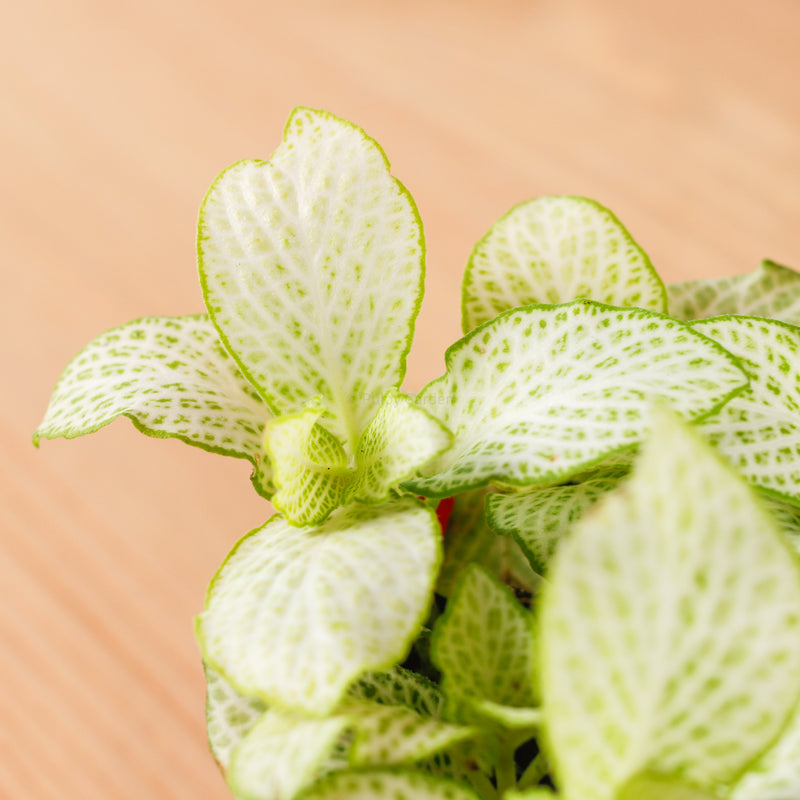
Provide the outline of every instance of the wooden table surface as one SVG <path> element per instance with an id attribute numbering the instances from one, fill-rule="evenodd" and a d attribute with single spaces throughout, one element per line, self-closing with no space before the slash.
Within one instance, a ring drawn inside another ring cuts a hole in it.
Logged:
<path id="1" fill-rule="evenodd" d="M 385 147 L 397 176 L 412 190 L 425 222 L 428 247 L 427 296 L 417 328 L 407 384 L 413 391 L 442 372 L 442 351 L 459 333 L 459 280 L 472 245 L 510 205 L 537 194 L 566 193 L 592 196 L 616 211 L 668 280 L 749 271 L 764 257 L 800 267 L 800 3 L 793 0 L 675 0 L 667 4 L 634 0 L 408 0 L 401 2 L 142 0 L 136 3 L 101 0 L 4 0 L 0 38 L 0 351 L 2 368 L 0 517 L 0 798 L 35 800 L 222 800 L 228 794 L 205 747 L 203 681 L 191 627 L 207 582 L 236 539 L 266 518 L 271 510 L 250 488 L 247 463 L 213 456 L 179 443 L 144 438 L 124 419 L 86 439 L 29 444 L 61 368 L 95 334 L 140 315 L 194 313 L 202 308 L 193 257 L 197 207 L 215 174 L 238 158 L 269 156 L 293 105 L 321 107 L 359 123 Z"/>

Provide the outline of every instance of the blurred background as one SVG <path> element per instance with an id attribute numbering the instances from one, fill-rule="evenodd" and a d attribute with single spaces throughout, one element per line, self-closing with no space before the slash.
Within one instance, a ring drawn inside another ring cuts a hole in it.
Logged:
<path id="1" fill-rule="evenodd" d="M 459 278 L 474 243 L 510 205 L 539 194 L 582 194 L 613 209 L 668 281 L 751 271 L 764 256 L 800 268 L 800 4 L 795 0 L 674 0 L 668 4 L 631 0 L 415 0 L 400 2 L 197 0 L 120 2 L 105 0 L 4 0 L 0 38 L 0 345 L 3 456 L 0 471 L 0 798 L 222 800 L 229 795 L 205 747 L 203 678 L 191 628 L 207 583 L 236 539 L 265 520 L 271 509 L 251 491 L 247 463 L 213 456 L 174 441 L 146 439 L 124 419 L 84 440 L 45 442 L 39 452 L 29 444 L 62 367 L 94 335 L 138 316 L 203 310 L 194 264 L 197 206 L 217 172 L 240 158 L 270 156 L 293 105 L 321 107 L 358 123 L 382 144 L 400 178 L 416 198 L 428 237 L 427 291 L 409 364 L 407 387 L 414 391 L 443 371 L 443 351 L 459 334 Z"/>

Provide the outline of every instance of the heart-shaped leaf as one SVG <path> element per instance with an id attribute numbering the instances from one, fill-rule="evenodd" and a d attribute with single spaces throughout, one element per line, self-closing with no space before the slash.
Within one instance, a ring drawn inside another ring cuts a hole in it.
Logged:
<path id="1" fill-rule="evenodd" d="M 269 161 L 241 161 L 222 173 L 213 184 L 200 211 L 198 242 L 200 276 L 208 309 L 220 334 L 244 372 L 259 389 L 277 414 L 294 413 L 319 394 L 331 416 L 330 429 L 353 450 L 385 391 L 401 383 L 422 293 L 424 247 L 421 224 L 410 193 L 390 175 L 385 153 L 360 128 L 324 112 L 299 107 L 288 120 L 283 141 Z"/>
<path id="2" fill-rule="evenodd" d="M 530 681 L 533 628 L 532 616 L 517 601 L 509 589 L 475 564 L 466 568 L 443 615 L 438 621 L 433 634 L 431 650 L 433 660 L 442 673 L 442 685 L 446 695 L 456 705 L 464 704 L 484 718 L 496 721 L 507 727 L 529 727 L 536 724 L 539 718 Z"/>
<path id="3" fill-rule="evenodd" d="M 703 432 L 750 482 L 779 497 L 800 504 L 800 328 L 776 321 L 749 317 L 723 317 L 699 321 L 692 327 L 717 341 L 737 358 L 750 379 L 750 386 L 716 414 L 701 423 Z"/>
<path id="4" fill-rule="evenodd" d="M 466 268 L 462 290 L 462 326 L 465 333 L 509 309 L 533 303 L 554 304 L 585 298 L 617 306 L 635 306 L 663 312 L 667 310 L 665 288 L 646 255 L 610 211 L 594 201 L 583 197 L 549 196 L 534 199 L 516 206 L 498 221 L 475 247 Z"/>
<path id="5" fill-rule="evenodd" d="M 549 755 L 558 782 L 566 796 L 590 800 L 611 800 L 636 776 L 647 773 L 709 792 L 732 782 L 778 736 L 800 694 L 800 569 L 776 526 L 755 495 L 706 443 L 671 413 L 661 410 L 653 416 L 652 431 L 629 481 L 596 504 L 559 546 L 540 605 L 538 669 Z"/>
<path id="6" fill-rule="evenodd" d="M 644 414 L 649 402 L 659 399 L 670 401 L 685 417 L 695 419 L 715 411 L 748 383 L 732 357 L 717 344 L 676 320 L 639 309 L 622 309 L 583 300 L 560 306 L 530 306 L 508 312 L 476 329 L 447 350 L 447 374 L 425 386 L 417 401 L 437 415 L 454 435 L 454 445 L 425 469 L 424 476 L 407 482 L 413 491 L 438 498 L 493 482 L 521 486 L 555 483 L 598 462 L 614 451 L 638 443 L 646 428 Z"/>
<path id="7" fill-rule="evenodd" d="M 723 278 L 688 281 L 667 285 L 669 314 L 679 319 L 692 320 L 732 314 L 765 317 L 800 325 L 800 273 L 765 259 L 758 269 L 751 273 Z"/>
<path id="8" fill-rule="evenodd" d="M 336 706 L 350 682 L 366 671 L 386 668 L 403 659 L 428 612 L 441 555 L 441 537 L 435 513 L 414 499 L 405 498 L 378 506 L 352 506 L 338 510 L 318 527 L 293 527 L 278 515 L 239 541 L 211 583 L 198 634 L 207 660 L 245 694 L 261 697 L 266 703 L 315 715 L 326 715 Z"/>
<path id="9" fill-rule="evenodd" d="M 71 438 L 95 432 L 121 415 L 127 416 L 141 432 L 161 438 L 173 437 L 209 451 L 247 459 L 254 465 L 253 483 L 258 492 L 268 498 L 271 493 L 270 471 L 262 446 L 262 431 L 271 413 L 256 391 L 242 375 L 222 345 L 216 331 L 206 315 L 175 317 L 153 317 L 138 319 L 106 332 L 94 340 L 70 362 L 57 384 L 44 419 L 34 435 L 34 442 L 60 437 Z"/>

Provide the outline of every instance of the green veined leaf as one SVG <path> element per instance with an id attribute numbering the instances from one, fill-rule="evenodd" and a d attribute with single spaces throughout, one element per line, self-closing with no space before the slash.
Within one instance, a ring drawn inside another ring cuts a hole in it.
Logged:
<path id="1" fill-rule="evenodd" d="M 341 710 L 353 718 L 356 734 L 352 747 L 351 764 L 356 767 L 377 766 L 412 765 L 468 739 L 473 738 L 482 733 L 477 729 L 446 722 L 436 717 L 423 715 L 403 705 L 387 705 L 365 700 L 351 699 L 343 701 Z"/>
<path id="2" fill-rule="evenodd" d="M 608 800 L 643 771 L 710 791 L 735 780 L 749 763 L 776 739 L 800 693 L 800 570 L 774 523 L 757 498 L 700 438 L 664 409 L 653 415 L 653 429 L 628 483 L 595 505 L 558 549 L 541 602 L 537 659 L 549 756 L 559 785 L 567 796 L 589 800 Z"/>
<path id="3" fill-rule="evenodd" d="M 265 704 L 256 698 L 241 696 L 221 674 L 208 665 L 204 664 L 207 691 L 206 708 L 207 734 L 212 755 L 224 773 L 228 771 L 232 752 L 249 732 L 267 709 Z"/>
<path id="4" fill-rule="evenodd" d="M 338 772 L 329 776 L 302 795 L 302 800 L 374 800 L 478 800 L 478 795 L 468 788 L 455 782 L 415 772 L 380 770 L 358 772 Z"/>
<path id="5" fill-rule="evenodd" d="M 445 693 L 456 705 L 465 704 L 485 718 L 499 722 L 507 727 L 529 727 L 539 721 L 530 680 L 533 631 L 532 616 L 516 600 L 509 589 L 476 564 L 466 568 L 443 615 L 437 622 L 432 639 L 431 651 L 434 662 L 442 673 L 442 686 Z M 512 707 L 506 715 L 504 707 Z"/>
<path id="6" fill-rule="evenodd" d="M 205 657 L 243 693 L 263 698 L 268 704 L 321 716 L 332 711 L 353 679 L 366 671 L 386 668 L 403 659 L 427 614 L 441 557 L 440 531 L 434 513 L 414 499 L 407 498 L 377 506 L 354 506 L 338 510 L 320 526 L 297 528 L 278 516 L 240 540 L 211 583 L 198 631 Z"/>
<path id="7" fill-rule="evenodd" d="M 419 762 L 474 737 L 478 732 L 468 727 L 446 723 L 442 719 L 445 700 L 438 686 L 421 676 L 400 666 L 387 671 L 368 673 L 360 677 L 350 688 L 343 707 L 349 710 L 356 722 L 357 733 L 353 746 L 353 764 L 357 766 L 384 766 Z"/>
<path id="8" fill-rule="evenodd" d="M 648 258 L 613 214 L 595 201 L 580 197 L 548 196 L 534 199 L 517 205 L 496 223 L 474 249 L 465 272 L 462 290 L 462 326 L 465 333 L 509 309 L 533 303 L 555 304 L 585 298 L 617 306 L 634 306 L 666 312 L 666 292 L 663 284 Z"/>
<path id="9" fill-rule="evenodd" d="M 379 146 L 356 126 L 321 111 L 299 108 L 290 115 L 282 142 L 269 161 L 241 161 L 222 173 L 213 184 L 200 211 L 198 244 L 201 281 L 210 315 L 240 366 L 278 414 L 294 413 L 319 394 L 332 417 L 331 430 L 354 450 L 359 437 L 387 389 L 400 385 L 422 295 L 424 249 L 422 228 L 413 200 L 403 186 L 390 175 L 388 161 Z"/>
<path id="10" fill-rule="evenodd" d="M 777 496 L 800 504 L 800 329 L 777 321 L 743 317 L 723 317 L 696 322 L 693 327 L 719 343 L 738 358 L 742 367 L 750 378 L 750 386 L 716 414 L 702 422 L 702 431 L 750 482 Z"/>
<path id="11" fill-rule="evenodd" d="M 44 419 L 34 435 L 35 445 L 40 439 L 71 438 L 95 432 L 121 415 L 127 416 L 142 433 L 159 438 L 172 437 L 215 453 L 248 459 L 255 467 L 253 482 L 257 492 L 268 498 L 271 492 L 270 471 L 262 446 L 262 430 L 272 415 L 253 387 L 245 380 L 219 340 L 216 330 L 204 314 L 180 317 L 151 317 L 138 319 L 104 333 L 90 343 L 67 366 L 55 389 Z"/>
<path id="12" fill-rule="evenodd" d="M 417 401 L 437 414 L 455 437 L 451 448 L 425 468 L 424 475 L 406 484 L 422 495 L 440 497 L 495 482 L 520 486 L 555 483 L 600 461 L 614 451 L 638 443 L 646 428 L 643 416 L 650 400 L 668 400 L 687 418 L 699 418 L 717 409 L 746 385 L 746 377 L 727 352 L 683 323 L 640 309 L 622 309 L 583 300 L 560 306 L 531 306 L 511 311 L 476 329 L 446 351 L 447 374 L 425 386 Z"/>
<path id="13" fill-rule="evenodd" d="M 731 277 L 681 282 L 667 286 L 669 314 L 679 319 L 692 320 L 732 314 L 773 318 L 800 326 L 800 273 L 765 259 L 755 272 Z"/>
<path id="14" fill-rule="evenodd" d="M 297 413 L 276 418 L 268 424 L 265 436 L 266 449 L 273 467 L 276 492 L 272 499 L 273 504 L 292 525 L 311 525 L 323 522 L 333 511 L 344 503 L 354 478 L 354 471 L 348 467 L 348 457 L 340 442 L 318 422 L 323 410 L 316 406 Z"/>
<path id="15" fill-rule="evenodd" d="M 376 415 L 363 433 L 356 452 L 357 475 L 350 494 L 353 499 L 366 502 L 378 502 L 386 499 L 391 489 L 396 488 L 400 482 L 410 477 L 433 458 L 446 450 L 453 438 L 441 422 L 415 403 L 413 399 L 396 391 L 389 391 Z"/>
<path id="16" fill-rule="evenodd" d="M 301 791 L 319 778 L 325 763 L 331 756 L 338 741 L 352 722 L 346 715 L 340 714 L 320 719 L 310 719 L 291 712 L 269 709 L 233 752 L 228 781 L 238 800 L 293 800 Z"/>
<path id="17" fill-rule="evenodd" d="M 561 538 L 570 530 L 572 526 L 595 502 L 619 484 L 620 478 L 615 476 L 590 479 L 577 484 L 549 487 L 523 493 L 490 495 L 487 499 L 486 512 L 488 524 L 496 533 L 511 537 L 519 544 L 534 570 L 541 575 L 545 575 L 550 561 Z"/>
<path id="18" fill-rule="evenodd" d="M 438 686 L 415 672 L 396 666 L 389 670 L 367 673 L 361 676 L 353 683 L 348 691 L 348 696 L 357 699 L 373 701 L 380 704 L 392 706 L 401 705 L 414 710 L 420 715 L 441 718 L 445 699 Z"/>

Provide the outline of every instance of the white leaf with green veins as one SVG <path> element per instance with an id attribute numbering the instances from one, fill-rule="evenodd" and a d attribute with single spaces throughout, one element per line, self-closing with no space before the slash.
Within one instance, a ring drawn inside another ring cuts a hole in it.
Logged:
<path id="1" fill-rule="evenodd" d="M 321 395 L 332 418 L 330 429 L 353 449 L 386 390 L 400 384 L 422 294 L 424 250 L 422 228 L 414 202 L 403 186 L 390 175 L 388 162 L 381 148 L 359 128 L 328 113 L 299 107 L 290 115 L 282 142 L 269 161 L 241 161 L 223 172 L 213 184 L 200 211 L 198 242 L 200 276 L 209 313 L 234 357 L 277 414 L 295 413 L 314 397 Z"/>
<path id="2" fill-rule="evenodd" d="M 443 710 L 444 698 L 438 686 L 422 676 L 410 670 L 397 666 L 385 671 L 367 673 L 361 676 L 353 683 L 348 691 L 348 696 L 357 699 L 373 701 L 380 704 L 392 706 L 399 705 L 405 706 L 424 716 L 440 718 Z"/>
<path id="3" fill-rule="evenodd" d="M 357 474 L 351 493 L 353 499 L 365 502 L 378 502 L 387 498 L 391 490 L 449 447 L 453 438 L 440 421 L 415 403 L 413 399 L 396 391 L 389 391 L 384 399 L 377 413 L 362 435 L 356 453 Z"/>
<path id="4" fill-rule="evenodd" d="M 669 314 L 679 319 L 692 320 L 732 314 L 772 318 L 800 326 L 800 273 L 765 259 L 755 272 L 729 277 L 688 281 L 667 285 Z"/>
<path id="5" fill-rule="evenodd" d="M 410 480 L 407 485 L 420 494 L 439 498 L 493 482 L 522 486 L 557 482 L 598 462 L 616 450 L 638 443 L 646 429 L 645 411 L 652 400 L 668 401 L 686 417 L 696 419 L 714 411 L 744 387 L 748 380 L 727 352 L 683 323 L 644 310 L 616 308 L 585 300 L 559 306 L 530 306 L 508 312 L 473 331 L 448 349 L 446 354 L 447 374 L 424 387 L 417 401 L 437 414 L 454 436 L 454 445 L 425 469 L 423 477 Z"/>
<path id="6" fill-rule="evenodd" d="M 530 727 L 539 721 L 530 679 L 533 632 L 533 621 L 530 613 L 519 604 L 509 589 L 475 564 L 466 568 L 444 613 L 437 622 L 432 638 L 431 653 L 434 662 L 442 674 L 442 687 L 447 697 L 457 705 L 464 703 L 483 717 L 496 721 L 507 727 Z"/>
<path id="7" fill-rule="evenodd" d="M 354 471 L 348 467 L 348 457 L 340 442 L 318 422 L 323 410 L 313 406 L 297 413 L 276 418 L 268 424 L 265 435 L 265 445 L 273 468 L 276 491 L 271 503 L 294 525 L 311 525 L 321 523 L 334 510 L 344 503 L 354 476 Z"/>
<path id="8" fill-rule="evenodd" d="M 104 333 L 87 345 L 67 366 L 55 389 L 44 419 L 34 435 L 35 445 L 40 439 L 71 438 L 95 432 L 122 415 L 127 416 L 142 433 L 159 438 L 175 438 L 212 452 L 247 459 L 254 465 L 253 483 L 259 493 L 268 497 L 271 491 L 269 467 L 262 446 L 263 428 L 272 415 L 256 391 L 245 379 L 221 343 L 214 327 L 205 314 L 180 317 L 150 317 L 138 319 Z"/>
<path id="9" fill-rule="evenodd" d="M 351 752 L 351 762 L 354 767 L 410 765 L 428 758 L 456 744 L 477 736 L 481 731 L 466 726 L 449 723 L 435 717 L 422 715 L 404 705 L 387 705 L 369 701 L 350 698 L 341 703 L 340 710 L 354 720 L 355 735 Z"/>
<path id="10" fill-rule="evenodd" d="M 340 708 L 347 709 L 356 722 L 356 735 L 353 745 L 352 758 L 354 766 L 375 765 L 390 765 L 418 762 L 475 736 L 478 732 L 468 727 L 446 723 L 441 719 L 444 707 L 444 697 L 439 687 L 423 677 L 406 669 L 396 667 L 388 671 L 368 673 L 362 676 L 350 687 L 347 697 Z"/>
<path id="11" fill-rule="evenodd" d="M 415 499 L 405 498 L 379 506 L 353 506 L 337 510 L 319 527 L 294 527 L 278 516 L 240 540 L 211 583 L 198 634 L 206 659 L 243 693 L 263 698 L 268 704 L 319 715 L 328 713 L 336 706 L 349 684 L 363 672 L 386 668 L 403 659 L 428 613 L 441 556 L 440 530 L 434 513 Z"/>
<path id="12" fill-rule="evenodd" d="M 337 772 L 324 779 L 302 795 L 302 800 L 383 800 L 479 800 L 478 795 L 469 788 L 456 782 L 415 772 L 398 770 L 375 770 L 358 772 Z"/>
<path id="13" fill-rule="evenodd" d="M 585 298 L 617 306 L 634 306 L 662 312 L 667 309 L 665 288 L 649 259 L 614 215 L 595 201 L 580 197 L 545 196 L 519 204 L 502 217 L 477 244 L 470 258 L 464 275 L 462 291 L 462 326 L 465 333 L 509 309 L 533 303 L 554 304 Z"/>
<path id="14" fill-rule="evenodd" d="M 537 669 L 545 724 L 546 750 L 558 784 L 569 799 L 610 800 L 631 780 L 645 772 L 709 791 L 730 783 L 777 738 L 800 694 L 800 569 L 773 521 L 753 491 L 699 437 L 669 411 L 653 413 L 652 432 L 628 482 L 594 506 L 559 547 L 540 605 Z"/>
<path id="15" fill-rule="evenodd" d="M 578 519 L 600 498 L 620 483 L 620 476 L 593 478 L 576 484 L 550 487 L 514 494 L 492 494 L 487 498 L 486 507 L 487 522 L 496 533 L 511 537 L 519 544 L 537 574 L 545 575 L 550 561 L 561 539 Z"/>
<path id="16" fill-rule="evenodd" d="M 800 504 L 800 328 L 773 320 L 743 317 L 721 317 L 693 323 L 695 329 L 718 342 L 737 358 L 750 379 L 750 386 L 716 414 L 701 423 L 702 431 L 750 482 L 777 496 Z"/>
<path id="17" fill-rule="evenodd" d="M 291 800 L 317 779 L 339 740 L 351 723 L 349 718 L 342 714 L 320 719 L 307 718 L 291 712 L 269 709 L 233 752 L 227 781 L 238 800 Z"/>
<path id="18" fill-rule="evenodd" d="M 240 695 L 222 675 L 208 665 L 204 664 L 207 691 L 206 702 L 206 717 L 209 745 L 214 758 L 224 773 L 227 773 L 230 763 L 231 754 L 267 709 L 265 704 L 258 699 Z"/>

